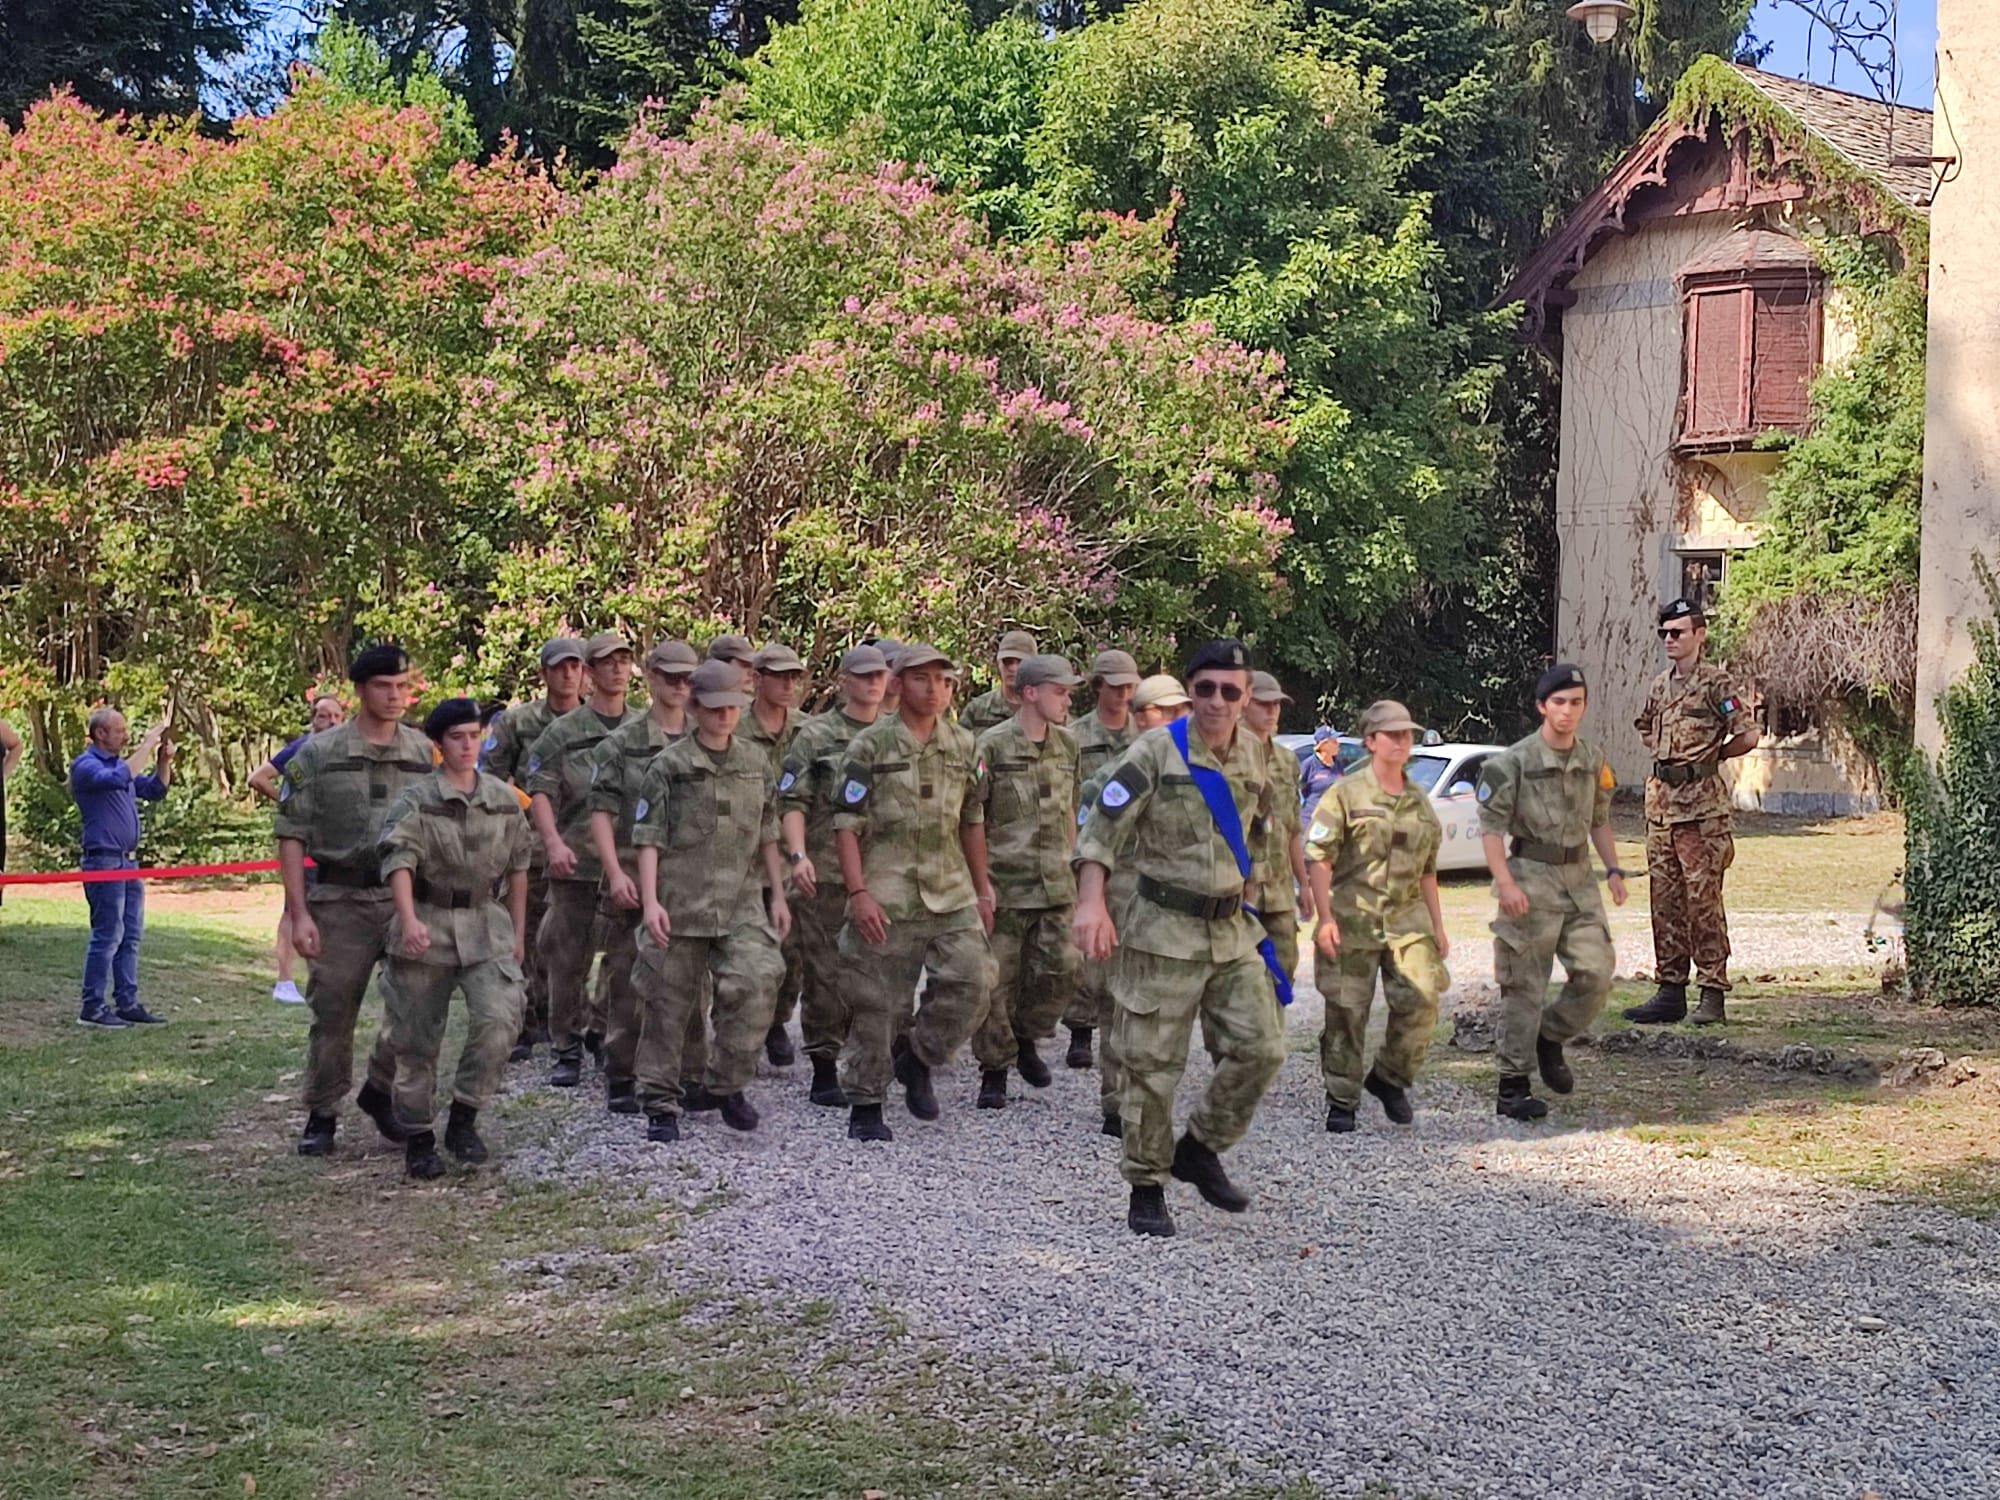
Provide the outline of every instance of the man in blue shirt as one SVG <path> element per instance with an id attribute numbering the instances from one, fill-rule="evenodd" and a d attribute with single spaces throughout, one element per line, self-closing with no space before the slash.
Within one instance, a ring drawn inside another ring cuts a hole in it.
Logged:
<path id="1" fill-rule="evenodd" d="M 82 818 L 83 871 L 135 869 L 140 830 L 137 799 L 161 800 L 170 782 L 173 744 L 164 721 L 152 725 L 131 755 L 122 756 L 130 734 L 123 714 L 104 707 L 92 712 L 86 726 L 90 744 L 72 763 L 69 786 Z M 138 879 L 85 882 L 92 929 L 83 970 L 80 1024 L 110 1029 L 161 1022 L 138 999 L 138 953 L 143 923 L 143 889 Z M 116 1007 L 107 1009 L 105 992 L 109 977 Z M 139 773 L 150 760 L 151 773 Z"/>

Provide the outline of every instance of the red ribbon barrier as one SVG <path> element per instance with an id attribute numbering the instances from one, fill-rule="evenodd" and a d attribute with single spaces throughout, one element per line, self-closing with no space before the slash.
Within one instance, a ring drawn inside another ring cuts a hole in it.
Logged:
<path id="1" fill-rule="evenodd" d="M 8 874 L 0 871 L 0 886 L 106 882 L 110 881 L 182 879 L 269 872 L 280 868 L 277 860 L 232 863 L 85 871 L 81 870 Z"/>

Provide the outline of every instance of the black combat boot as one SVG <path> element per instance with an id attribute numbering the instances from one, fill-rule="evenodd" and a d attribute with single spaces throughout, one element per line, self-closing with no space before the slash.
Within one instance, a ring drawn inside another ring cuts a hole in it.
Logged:
<path id="1" fill-rule="evenodd" d="M 705 1084 L 683 1084 L 681 1105 L 684 1113 L 700 1113 L 718 1110 L 721 1106 L 721 1098 L 708 1089 Z"/>
<path id="2" fill-rule="evenodd" d="M 847 1107 L 848 1101 L 838 1079 L 837 1058 L 825 1055 L 811 1055 L 812 1077 L 809 1092 L 809 1103 L 830 1107 Z"/>
<path id="3" fill-rule="evenodd" d="M 1364 1080 L 1363 1087 L 1382 1104 L 1386 1117 L 1393 1123 L 1400 1125 L 1411 1125 L 1414 1119 L 1414 1112 L 1406 1090 L 1389 1083 L 1372 1069 Z"/>
<path id="4" fill-rule="evenodd" d="M 356 1096 L 356 1105 L 373 1120 L 384 1139 L 395 1144 L 403 1144 L 409 1134 L 395 1117 L 392 1103 L 387 1092 L 372 1082 L 365 1084 Z"/>
<path id="5" fill-rule="evenodd" d="M 1642 1024 L 1677 1023 L 1687 1016 L 1686 986 L 1684 982 L 1661 981 L 1652 997 L 1641 1005 L 1625 1008 L 1621 1013 L 1627 1021 Z"/>
<path id="6" fill-rule="evenodd" d="M 476 1165 L 485 1163 L 489 1156 L 488 1150 L 476 1129 L 476 1110 L 455 1100 L 450 1106 L 444 1140 L 444 1148 L 463 1164 Z"/>
<path id="7" fill-rule="evenodd" d="M 671 1113 L 648 1114 L 646 1136 L 648 1141 L 656 1143 L 673 1143 L 681 1140 L 678 1116 Z"/>
<path id="8" fill-rule="evenodd" d="M 1040 1058 L 1035 1041 L 1023 1038 L 1018 1044 L 1017 1055 L 1017 1069 L 1024 1081 L 1034 1088 L 1048 1088 L 1052 1082 L 1052 1076 L 1047 1064 Z"/>
<path id="9" fill-rule="evenodd" d="M 784 1025 L 774 1023 L 767 1033 L 765 1040 L 765 1051 L 768 1061 L 775 1067 L 790 1067 L 797 1061 L 797 1054 Z"/>
<path id="10" fill-rule="evenodd" d="M 1122 1139 L 1124 1133 L 1123 1128 L 1122 1116 L 1115 1111 L 1104 1113 L 1101 1129 L 1101 1133 L 1106 1136 Z"/>
<path id="11" fill-rule="evenodd" d="M 719 1097 L 719 1108 L 722 1122 L 731 1129 L 741 1132 L 749 1132 L 757 1129 L 761 1116 L 741 1090 Z"/>
<path id="12" fill-rule="evenodd" d="M 893 1141 L 893 1132 L 884 1120 L 882 1106 L 876 1105 L 856 1105 L 852 1107 L 848 1129 L 848 1139 L 860 1141 Z"/>
<path id="13" fill-rule="evenodd" d="M 1187 1131 L 1178 1141 L 1170 1171 L 1173 1177 L 1194 1186 L 1202 1198 L 1212 1206 L 1230 1213 L 1241 1213 L 1249 1207 L 1250 1197 L 1234 1185 L 1226 1173 L 1219 1157 L 1211 1148 Z"/>
<path id="14" fill-rule="evenodd" d="M 434 1180 L 445 1175 L 446 1167 L 437 1154 L 434 1131 L 424 1130 L 408 1134 L 405 1144 L 406 1162 L 406 1175 L 417 1180 Z"/>
<path id="15" fill-rule="evenodd" d="M 1005 1108 L 1007 1101 L 1007 1069 L 982 1069 L 976 1107 L 980 1109 L 997 1110 Z"/>
<path id="16" fill-rule="evenodd" d="M 531 1060 L 533 1053 L 533 1043 L 525 1038 L 516 1041 L 510 1051 L 509 1058 L 509 1063 L 519 1063 Z"/>
<path id="17" fill-rule="evenodd" d="M 1325 1125 L 1326 1132 L 1338 1134 L 1355 1132 L 1358 1127 L 1356 1109 L 1329 1101 Z"/>
<path id="18" fill-rule="evenodd" d="M 899 1041 L 894 1064 L 895 1077 L 905 1087 L 907 1108 L 914 1117 L 924 1121 L 934 1121 L 939 1118 L 940 1111 L 931 1080 L 931 1070 L 904 1041 Z"/>
<path id="19" fill-rule="evenodd" d="M 1135 1234 L 1156 1237 L 1173 1237 L 1176 1232 L 1174 1222 L 1166 1206 L 1163 1187 L 1156 1185 L 1135 1185 L 1131 1190 L 1127 1227 Z"/>
<path id="20" fill-rule="evenodd" d="M 636 1093 L 636 1081 L 629 1079 L 606 1079 L 607 1112 L 622 1115 L 636 1115 L 643 1112 Z"/>
<path id="21" fill-rule="evenodd" d="M 1519 1121 L 1532 1122 L 1545 1118 L 1548 1112 L 1548 1104 L 1532 1095 L 1529 1079 L 1524 1075 L 1506 1075 L 1499 1079 L 1495 1114 Z"/>
<path id="22" fill-rule="evenodd" d="M 580 1053 L 557 1054 L 554 1067 L 549 1078 L 549 1086 L 566 1089 L 579 1087 L 581 1081 L 582 1063 Z"/>
<path id="23" fill-rule="evenodd" d="M 1560 1095 L 1569 1095 L 1574 1089 L 1574 1075 L 1565 1058 L 1563 1043 L 1538 1035 L 1536 1046 L 1538 1070 L 1543 1081 L 1552 1091 Z"/>
<path id="24" fill-rule="evenodd" d="M 599 1032 L 585 1032 L 583 1039 L 584 1050 L 588 1053 L 595 1064 L 602 1067 L 604 1062 L 605 1035 Z"/>
<path id="25" fill-rule="evenodd" d="M 1699 993 L 1699 1007 L 1689 1019 L 1691 1025 L 1704 1026 L 1721 1024 L 1726 1021 L 1724 994 L 1722 990 L 1711 987 L 1702 987 Z"/>
<path id="26" fill-rule="evenodd" d="M 1070 1069 L 1085 1070 L 1093 1066 L 1092 1040 L 1093 1029 L 1087 1026 L 1069 1026 L 1070 1041 L 1065 1057 L 1065 1063 Z"/>
<path id="27" fill-rule="evenodd" d="M 310 1113 L 298 1143 L 298 1155 L 309 1157 L 323 1157 L 333 1154 L 338 1117 L 330 1114 Z"/>

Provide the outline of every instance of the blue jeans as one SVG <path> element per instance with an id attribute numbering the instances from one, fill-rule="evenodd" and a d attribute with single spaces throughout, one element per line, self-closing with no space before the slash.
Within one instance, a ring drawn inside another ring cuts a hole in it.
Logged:
<path id="1" fill-rule="evenodd" d="M 82 981 L 82 1009 L 87 1010 L 104 1006 L 106 981 L 111 979 L 116 1009 L 128 1009 L 138 1003 L 138 955 L 143 923 L 143 883 L 137 880 L 85 882 L 91 925 Z M 135 860 L 116 854 L 85 854 L 81 865 L 84 871 L 136 868 Z"/>

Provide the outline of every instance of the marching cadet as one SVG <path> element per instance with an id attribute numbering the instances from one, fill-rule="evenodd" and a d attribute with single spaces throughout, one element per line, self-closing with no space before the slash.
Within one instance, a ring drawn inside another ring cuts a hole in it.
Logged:
<path id="1" fill-rule="evenodd" d="M 1142 680 L 1133 694 L 1132 705 L 1134 720 L 1140 732 L 1169 724 L 1185 716 L 1191 701 L 1179 680 L 1168 674 L 1156 674 Z"/>
<path id="2" fill-rule="evenodd" d="M 1443 832 L 1425 791 L 1408 780 L 1406 769 L 1418 727 L 1402 704 L 1384 699 L 1365 709 L 1357 731 L 1369 758 L 1326 790 L 1313 812 L 1304 853 L 1316 916 L 1315 984 L 1326 1002 L 1320 1066 L 1328 1100 L 1327 1131 L 1352 1133 L 1363 1087 L 1380 1101 L 1389 1121 L 1408 1126 L 1415 1116 L 1407 1095 L 1427 1055 L 1441 994 L 1449 983 L 1443 961 L 1449 952 L 1440 905 L 1435 863 Z M 1364 1042 L 1379 976 L 1389 1010 L 1386 1034 L 1373 1068 L 1363 1077 Z"/>
<path id="3" fill-rule="evenodd" d="M 1693 1025 L 1724 1022 L 1730 947 L 1722 884 L 1734 854 L 1730 797 L 1718 774 L 1720 763 L 1753 751 L 1761 738 L 1747 706 L 1724 669 L 1704 659 L 1708 625 L 1703 610 L 1684 597 L 1660 609 L 1658 631 L 1671 665 L 1655 679 L 1635 726 L 1655 759 L 1645 789 L 1649 891 L 1658 991 L 1647 1003 L 1624 1011 L 1626 1019 L 1641 1023 L 1674 1022 L 1687 1017 L 1686 992 L 1691 966 L 1700 990 Z"/>
<path id="4" fill-rule="evenodd" d="M 584 650 L 591 694 L 585 703 L 553 722 L 534 743 L 525 766 L 533 826 L 545 852 L 549 883 L 548 906 L 534 939 L 547 973 L 555 1065 L 549 1081 L 553 1087 L 575 1088 L 580 1082 L 583 1049 L 602 1053 L 605 1019 L 591 1010 L 586 984 L 594 955 L 608 945 L 609 933 L 598 921 L 599 891 L 603 873 L 590 837 L 589 790 L 594 751 L 608 735 L 638 715 L 625 702 L 633 667 L 633 650 L 624 636 L 609 630 L 591 637 Z"/>
<path id="5" fill-rule="evenodd" d="M 707 659 L 724 661 L 738 668 L 742 678 L 743 691 L 752 692 L 755 649 L 746 637 L 736 634 L 724 634 L 713 638 L 707 649 Z"/>
<path id="6" fill-rule="evenodd" d="M 1300 906 L 1310 900 L 1301 831 L 1297 819 L 1287 816 L 1273 819 L 1261 846 L 1253 851 L 1253 875 L 1259 886 L 1258 918 L 1273 943 L 1279 962 L 1288 976 L 1295 975 L 1298 967 L 1298 931 Z M 1243 725 L 1257 737 L 1263 749 L 1276 806 L 1288 813 L 1300 798 L 1301 772 L 1297 756 L 1274 740 L 1283 704 L 1292 701 L 1274 675 L 1260 670 L 1253 673 L 1250 697 L 1244 708 Z"/>
<path id="7" fill-rule="evenodd" d="M 993 689 L 970 700 L 959 713 L 959 724 L 976 738 L 986 730 L 1010 717 L 1018 708 L 1020 699 L 1016 684 L 1016 676 L 1021 662 L 1037 653 L 1037 644 L 1034 637 L 1026 631 L 1016 630 L 1003 634 L 997 645 L 995 659 L 999 681 Z"/>
<path id="8" fill-rule="evenodd" d="M 1255 897 L 1246 842 L 1259 838 L 1275 810 L 1260 745 L 1239 723 L 1250 686 L 1249 655 L 1240 642 L 1219 639 L 1197 649 L 1188 666 L 1195 706 L 1192 725 L 1143 734 L 1116 765 L 1085 820 L 1076 847 L 1079 887 L 1073 930 L 1085 956 L 1112 960 L 1113 1038 L 1124 1069 L 1119 1099 L 1123 1130 L 1122 1174 L 1132 1187 L 1127 1224 L 1136 1234 L 1166 1236 L 1175 1232 L 1163 1191 L 1169 1176 L 1194 1185 L 1208 1203 L 1231 1213 L 1246 1210 L 1250 1198 L 1229 1179 L 1218 1154 L 1240 1141 L 1285 1055 L 1272 977 L 1259 950 L 1264 930 L 1242 910 Z M 1173 1103 L 1197 1014 L 1216 1070 L 1178 1143 L 1173 1134 Z M 1115 927 L 1105 898 L 1108 878 L 1129 865 L 1138 878 L 1122 931 Z"/>
<path id="9" fill-rule="evenodd" d="M 1600 748 L 1578 736 L 1589 696 L 1583 672 L 1573 664 L 1560 662 L 1543 673 L 1534 690 L 1542 727 L 1486 761 L 1477 791 L 1482 840 L 1499 907 L 1495 923 L 1495 972 L 1503 1003 L 1496 1113 L 1522 1122 L 1545 1118 L 1548 1105 L 1530 1092 L 1530 1052 L 1545 1084 L 1559 1095 L 1571 1093 L 1575 1080 L 1564 1056 L 1564 1044 L 1587 1029 L 1603 1009 L 1614 973 L 1615 951 L 1589 859 L 1593 844 L 1604 863 L 1614 902 L 1626 900 L 1625 873 L 1617 865 L 1609 812 L 1615 781 Z M 1555 959 L 1562 960 L 1567 979 L 1555 1001 L 1547 1004 L 1547 988 Z"/>
<path id="10" fill-rule="evenodd" d="M 690 682 L 695 732 L 669 744 L 650 764 L 635 812 L 634 838 L 643 908 L 634 981 L 645 1008 L 637 1070 L 649 1141 L 676 1142 L 683 1103 L 681 1047 L 705 990 L 712 986 L 712 1032 L 704 1087 L 718 1102 L 724 1124 L 738 1131 L 755 1130 L 760 1116 L 743 1092 L 755 1074 L 758 1050 L 768 1028 L 784 963 L 779 946 L 790 929 L 768 755 L 734 733 L 748 699 L 740 667 L 713 657 L 696 669 Z"/>
<path id="11" fill-rule="evenodd" d="M 1037 1040 L 1052 1034 L 1057 1018 L 1071 1005 L 1080 962 L 1069 931 L 1076 889 L 1071 860 L 1077 820 L 1078 750 L 1066 727 L 1072 688 L 1083 681 L 1060 655 L 1032 655 L 1020 663 L 1016 677 L 1017 713 L 983 733 L 976 742 L 978 796 L 982 803 L 990 880 L 996 896 L 990 943 L 997 969 L 985 1018 L 973 1036 L 972 1050 L 982 1072 L 977 1108 L 1005 1107 L 1009 1064 L 1031 1087 L 1048 1087 L 1052 1076 L 1037 1051 Z"/>
<path id="12" fill-rule="evenodd" d="M 524 790 L 525 774 L 520 768 L 535 740 L 557 719 L 580 704 L 585 669 L 583 640 L 572 637 L 557 637 L 545 642 L 539 657 L 544 696 L 505 710 L 491 725 L 482 749 L 480 769 Z M 510 1061 L 528 1061 L 536 1043 L 549 1041 L 547 978 L 533 938 L 546 909 L 548 889 L 545 856 L 538 840 L 534 844 L 528 887 L 526 993 L 521 1032 L 512 1050 Z"/>
<path id="13" fill-rule="evenodd" d="M 1135 690 L 1141 680 L 1135 659 L 1123 651 L 1109 650 L 1096 653 L 1089 682 L 1094 708 L 1068 728 L 1079 747 L 1079 780 L 1086 783 L 1126 749 L 1139 731 L 1130 707 Z M 1102 966 L 1084 962 L 1074 1000 L 1063 1019 L 1070 1036 L 1065 1062 L 1072 1069 L 1088 1069 L 1092 1064 L 1092 1033 L 1100 1023 L 1100 1006 L 1109 1001 L 1102 979 Z"/>
<path id="14" fill-rule="evenodd" d="M 919 1120 L 935 1120 L 939 1113 L 930 1074 L 948 1062 L 985 1015 L 995 966 L 987 941 L 994 909 L 972 735 L 946 718 L 952 695 L 951 662 L 933 646 L 913 644 L 899 650 L 896 672 L 902 691 L 897 716 L 879 718 L 855 737 L 846 754 L 834 823 L 837 858 L 849 899 L 838 951 L 848 962 L 849 1035 L 840 1057 L 840 1083 L 851 1105 L 849 1137 L 867 1141 L 892 1139 L 881 1109 L 891 1071 L 904 1086 L 908 1109 Z M 909 1014 L 920 972 L 929 983 L 906 1036 L 897 1035 L 899 1018 Z"/>
<path id="15" fill-rule="evenodd" d="M 432 747 L 422 734 L 401 722 L 410 702 L 409 657 L 396 645 L 370 645 L 356 656 L 348 673 L 358 692 L 354 717 L 307 740 L 285 768 L 274 825 L 294 948 L 311 963 L 306 999 L 312 1016 L 302 1090 L 307 1119 L 297 1150 L 305 1156 L 325 1156 L 333 1150 L 338 1111 L 352 1081 L 354 1028 L 371 975 L 385 953 L 394 909 L 383 876 L 378 843 L 385 815 L 404 790 L 431 775 Z M 387 1025 L 378 1032 L 357 1103 L 389 1141 L 402 1144 L 407 1136 L 396 1118 L 391 1094 L 396 1066 Z M 307 886 L 304 862 L 314 862 L 316 878 Z"/>
<path id="16" fill-rule="evenodd" d="M 804 968 L 801 1016 L 804 1050 L 813 1070 L 808 1099 L 816 1105 L 846 1108 L 849 1102 L 838 1081 L 838 1056 L 849 1035 L 850 1007 L 844 991 L 848 982 L 837 946 L 849 896 L 840 872 L 833 823 L 848 748 L 855 736 L 878 720 L 890 678 L 888 662 L 875 645 L 849 648 L 839 662 L 839 703 L 803 724 L 792 739 L 777 784 L 784 852 L 801 899 L 794 907 L 794 928 Z"/>
<path id="17" fill-rule="evenodd" d="M 378 844 L 395 912 L 385 965 L 385 1011 L 396 1058 L 394 1097 L 398 1121 L 406 1132 L 406 1172 L 419 1180 L 443 1176 L 433 1128 L 437 1066 L 453 988 L 464 994 L 469 1022 L 454 1081 L 444 1146 L 458 1161 L 476 1165 L 489 1159 L 476 1118 L 497 1086 L 523 1003 L 523 940 L 532 839 L 513 787 L 476 769 L 481 747 L 479 705 L 463 696 L 440 703 L 425 720 L 424 732 L 438 748 L 441 764 L 432 774 L 405 790 L 389 810 Z"/>
<path id="18" fill-rule="evenodd" d="M 690 644 L 671 639 L 658 642 L 647 654 L 644 667 L 649 694 L 648 708 L 607 735 L 594 751 L 587 792 L 591 844 L 604 873 L 597 918 L 606 941 L 603 962 L 606 1001 L 605 1070 L 608 1111 L 619 1114 L 637 1114 L 636 1063 L 641 1019 L 639 1001 L 631 980 L 642 901 L 636 879 L 636 857 L 632 839 L 633 817 L 647 768 L 654 757 L 689 731 L 690 680 L 700 661 Z M 706 1024 L 698 1005 L 692 1013 L 690 1036 L 684 1042 L 683 1061 L 698 1079 L 705 1060 Z"/>
<path id="19" fill-rule="evenodd" d="M 751 703 L 738 728 L 741 736 L 766 751 L 774 781 L 781 775 L 784 760 L 804 717 L 795 706 L 807 671 L 803 660 L 788 646 L 771 642 L 756 652 L 751 662 Z M 804 973 L 796 922 L 783 947 L 786 965 L 770 1030 L 765 1040 L 765 1055 L 774 1067 L 790 1067 L 797 1059 L 786 1028 L 797 1006 Z"/>

